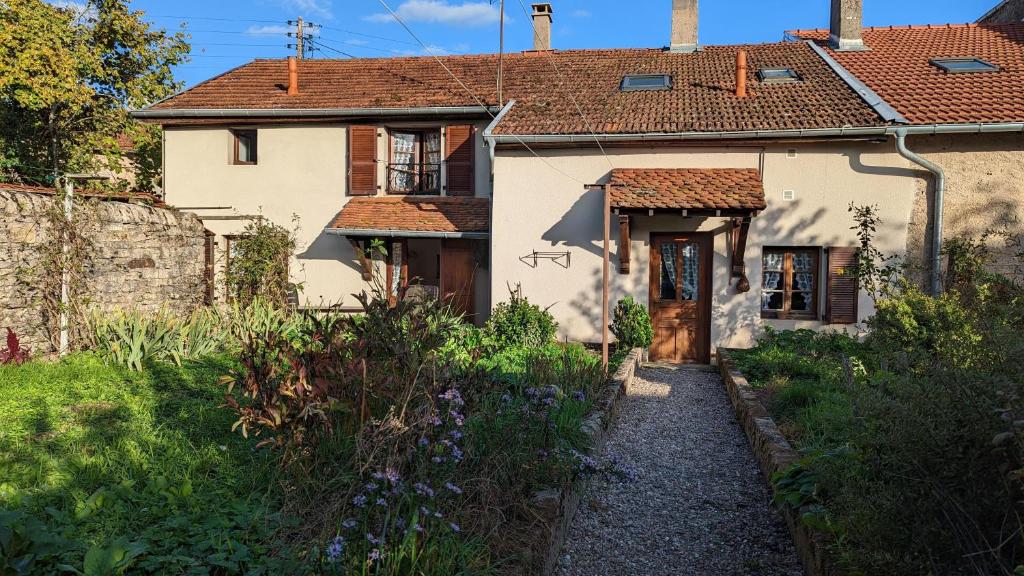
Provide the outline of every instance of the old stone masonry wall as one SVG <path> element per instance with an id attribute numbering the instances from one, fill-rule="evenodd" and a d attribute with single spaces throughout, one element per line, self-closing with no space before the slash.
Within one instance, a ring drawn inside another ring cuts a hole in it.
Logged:
<path id="1" fill-rule="evenodd" d="M 153 311 L 164 309 L 181 313 L 188 313 L 203 303 L 205 280 L 204 226 L 195 216 L 174 210 L 124 202 L 85 200 L 75 210 L 87 224 L 81 228 L 91 243 L 89 264 L 85 271 L 85 300 L 90 307 L 108 311 L 115 309 Z M 60 243 L 59 233 L 45 216 L 58 200 L 52 195 L 0 190 L 0 330 L 9 326 L 37 351 L 50 350 L 51 341 L 45 309 L 24 281 L 27 271 L 39 266 L 45 243 Z"/>

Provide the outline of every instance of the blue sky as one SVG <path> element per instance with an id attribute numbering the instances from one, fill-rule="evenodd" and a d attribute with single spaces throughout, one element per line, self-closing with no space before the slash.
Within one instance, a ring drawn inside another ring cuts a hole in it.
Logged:
<path id="1" fill-rule="evenodd" d="M 317 32 L 322 48 L 314 57 L 341 57 L 337 50 L 361 57 L 424 53 L 414 39 L 387 15 L 378 0 L 132 0 L 132 6 L 157 25 L 174 30 L 185 21 L 193 43 L 193 61 L 177 69 L 178 77 L 189 86 L 256 57 L 283 57 L 293 52 L 284 47 L 293 40 L 284 35 L 286 21 L 300 16 L 323 26 Z M 555 48 L 634 47 L 662 46 L 668 43 L 671 0 L 550 0 L 554 6 L 553 44 Z M 829 0 L 705 0 L 701 2 L 700 41 L 704 44 L 752 43 L 778 41 L 786 29 L 828 27 Z M 427 45 L 443 53 L 496 52 L 498 44 L 497 9 L 485 0 L 385 0 Z M 888 25 L 972 22 L 999 0 L 865 0 L 865 25 Z M 532 41 L 530 26 L 519 0 L 506 0 L 508 51 L 528 49 Z M 531 0 L 521 0 L 528 8 Z"/>

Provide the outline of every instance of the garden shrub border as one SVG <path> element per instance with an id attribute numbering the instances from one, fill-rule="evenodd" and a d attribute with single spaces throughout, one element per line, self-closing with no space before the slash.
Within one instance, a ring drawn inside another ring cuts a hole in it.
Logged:
<path id="1" fill-rule="evenodd" d="M 789 444 L 745 377 L 736 368 L 729 349 L 720 348 L 718 352 L 718 363 L 728 396 L 734 407 L 739 424 L 744 430 L 760 468 L 771 487 L 773 475 L 784 471 L 800 459 L 800 454 Z M 800 521 L 799 511 L 787 506 L 782 506 L 781 510 L 794 542 L 798 554 L 808 576 L 835 576 L 842 574 L 835 567 L 828 553 L 828 546 L 832 538 L 822 531 L 813 529 Z"/>
<path id="2" fill-rule="evenodd" d="M 531 501 L 532 510 L 543 520 L 544 526 L 542 544 L 539 549 L 543 551 L 543 555 L 538 556 L 532 564 L 530 572 L 546 576 L 554 574 L 569 528 L 589 481 L 587 477 L 579 477 L 564 489 L 553 488 L 535 493 Z M 623 396 L 632 383 L 636 370 L 644 359 L 644 349 L 634 347 L 607 383 L 595 410 L 582 425 L 583 432 L 590 438 L 590 456 L 597 459 L 603 447 L 608 433 L 618 414 Z"/>

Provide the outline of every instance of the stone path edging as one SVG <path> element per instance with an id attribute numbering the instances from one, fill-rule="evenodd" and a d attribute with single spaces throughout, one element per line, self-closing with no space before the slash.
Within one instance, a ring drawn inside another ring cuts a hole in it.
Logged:
<path id="1" fill-rule="evenodd" d="M 533 567 L 540 574 L 547 576 L 554 573 L 570 525 L 577 510 L 588 479 L 580 477 L 563 490 L 553 489 L 542 491 L 535 494 L 531 503 L 547 524 L 546 537 L 547 544 L 542 547 L 544 554 Z M 617 415 L 621 400 L 634 377 L 644 355 L 643 349 L 635 348 L 630 352 L 614 374 L 608 381 L 597 408 L 582 425 L 582 429 L 590 439 L 590 455 L 596 458 L 601 452 L 609 430 Z"/>
<path id="2" fill-rule="evenodd" d="M 734 407 L 738 421 L 746 434 L 762 472 L 773 491 L 772 477 L 775 473 L 784 471 L 800 459 L 800 455 L 787 441 L 745 377 L 736 369 L 729 350 L 720 348 L 718 352 L 718 363 L 728 395 Z M 798 511 L 784 505 L 782 512 L 794 541 L 795 547 L 808 576 L 837 576 L 841 573 L 833 566 L 826 548 L 830 540 L 827 534 L 812 529 L 799 520 Z"/>

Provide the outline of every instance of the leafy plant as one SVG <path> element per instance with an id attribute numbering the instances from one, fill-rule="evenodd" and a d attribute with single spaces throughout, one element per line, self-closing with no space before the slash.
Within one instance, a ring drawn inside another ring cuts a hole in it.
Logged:
<path id="1" fill-rule="evenodd" d="M 10 327 L 6 327 L 6 348 L 0 350 L 0 365 L 5 364 L 12 364 L 19 365 L 24 363 L 30 359 L 31 353 L 30 349 L 22 346 L 18 337 Z"/>
<path id="2" fill-rule="evenodd" d="M 293 287 L 289 280 L 289 262 L 296 249 L 295 232 L 276 224 L 261 216 L 247 225 L 239 237 L 232 240 L 231 249 L 225 268 L 225 282 L 229 296 L 244 306 L 257 299 L 261 299 L 278 308 L 286 308 L 289 303 L 289 295 Z"/>
<path id="3" fill-rule="evenodd" d="M 215 310 L 200 308 L 188 316 L 180 317 L 165 310 L 155 313 L 145 313 L 137 310 L 106 313 L 94 310 L 90 325 L 93 348 L 109 361 L 141 372 L 148 363 L 157 360 L 168 361 L 180 365 L 185 359 L 196 359 L 220 352 L 228 343 L 228 332 L 225 328 L 226 319 Z"/>
<path id="4" fill-rule="evenodd" d="M 494 309 L 485 327 L 489 339 L 492 345 L 497 348 L 523 346 L 541 346 L 550 342 L 554 339 L 558 326 L 553 317 L 549 312 L 529 302 L 521 293 L 521 288 L 517 286 L 515 290 L 511 288 L 509 301 L 498 304 Z"/>
<path id="5" fill-rule="evenodd" d="M 638 348 L 646 348 L 650 346 L 653 340 L 653 328 L 651 318 L 646 307 L 638 303 L 630 296 L 626 296 L 618 302 L 613 312 L 613 319 L 609 329 L 616 337 L 619 346 L 627 349 Z"/>

